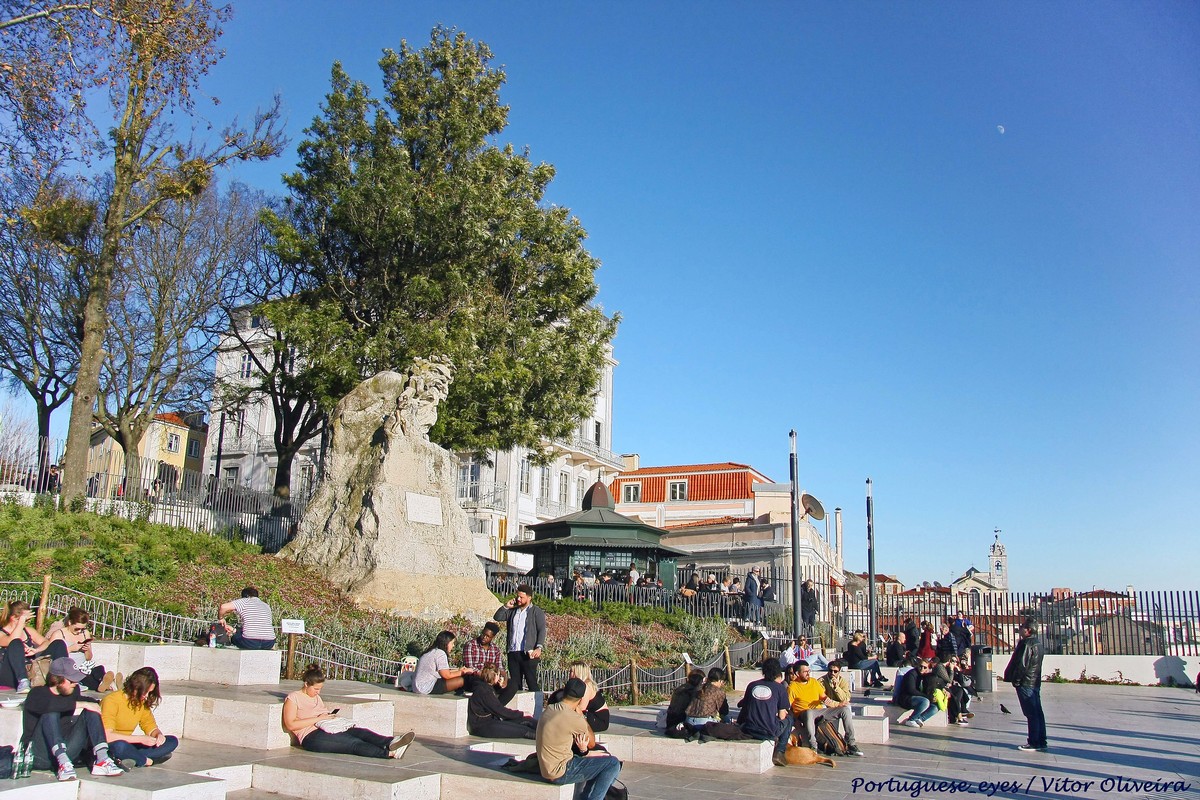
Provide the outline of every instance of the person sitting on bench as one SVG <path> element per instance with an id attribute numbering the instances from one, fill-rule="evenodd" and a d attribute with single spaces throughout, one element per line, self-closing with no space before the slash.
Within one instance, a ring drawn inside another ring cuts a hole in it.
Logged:
<path id="1" fill-rule="evenodd" d="M 286 697 L 283 708 L 282 719 L 284 727 L 292 734 L 303 749 L 318 753 L 350 754 L 373 758 L 400 758 L 415 738 L 415 733 L 410 731 L 400 736 L 388 737 L 354 725 L 350 721 L 337 716 L 339 708 L 329 709 L 320 695 L 325 682 L 324 672 L 315 664 L 309 664 L 302 676 L 303 686 Z"/>

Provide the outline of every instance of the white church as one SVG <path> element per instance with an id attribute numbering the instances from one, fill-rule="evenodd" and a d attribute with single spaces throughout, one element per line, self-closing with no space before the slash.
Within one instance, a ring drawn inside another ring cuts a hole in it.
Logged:
<path id="1" fill-rule="evenodd" d="M 951 584 L 952 596 L 966 595 L 966 610 L 976 609 L 992 604 L 984 599 L 994 600 L 1009 592 L 1008 565 L 1005 547 L 1000 541 L 1000 530 L 996 528 L 994 541 L 989 550 L 986 573 L 973 566 Z"/>

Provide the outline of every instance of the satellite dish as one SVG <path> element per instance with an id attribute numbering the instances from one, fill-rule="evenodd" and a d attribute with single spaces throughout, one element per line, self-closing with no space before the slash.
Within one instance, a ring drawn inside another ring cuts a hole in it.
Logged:
<path id="1" fill-rule="evenodd" d="M 801 505 L 804 511 L 804 514 L 818 521 L 824 519 L 825 513 L 822 505 L 816 498 L 804 492 L 801 497 Z"/>

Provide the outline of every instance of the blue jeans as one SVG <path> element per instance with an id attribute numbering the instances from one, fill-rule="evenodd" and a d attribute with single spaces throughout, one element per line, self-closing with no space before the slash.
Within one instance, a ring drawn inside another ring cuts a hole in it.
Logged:
<path id="1" fill-rule="evenodd" d="M 929 720 L 937 713 L 938 709 L 928 698 L 920 695 L 915 695 L 910 698 L 908 707 L 913 710 L 912 719 L 922 723 Z"/>
<path id="2" fill-rule="evenodd" d="M 883 682 L 883 675 L 880 668 L 878 660 L 871 659 L 859 662 L 850 666 L 854 669 L 864 670 L 869 671 L 871 680 L 877 682 Z"/>
<path id="3" fill-rule="evenodd" d="M 610 756 L 574 756 L 567 765 L 566 770 L 561 777 L 551 782 L 557 785 L 576 784 L 575 797 L 581 800 L 604 800 L 609 789 L 620 773 L 621 763 L 616 757 Z"/>
<path id="4" fill-rule="evenodd" d="M 177 737 L 168 735 L 163 745 L 159 746 L 153 746 L 134 744 L 121 740 L 117 740 L 109 743 L 109 752 L 114 759 L 133 760 L 137 767 L 145 767 L 148 759 L 153 759 L 156 763 L 176 749 L 179 743 Z"/>
<path id="5" fill-rule="evenodd" d="M 1044 748 L 1048 746 L 1045 718 L 1040 699 L 1040 687 L 1027 687 L 1017 686 L 1016 691 L 1022 712 L 1027 719 L 1028 743 L 1031 747 Z"/>
<path id="6" fill-rule="evenodd" d="M 251 639 L 243 637 L 240 629 L 231 636 L 231 644 L 239 649 L 254 650 L 269 650 L 273 649 L 276 643 L 275 639 L 266 640 L 256 639 Z"/>
<path id="7" fill-rule="evenodd" d="M 100 713 L 84 709 L 78 714 L 66 717 L 54 712 L 45 713 L 39 717 L 32 735 L 34 762 L 34 770 L 57 769 L 57 761 L 53 751 L 57 745 L 64 745 L 68 756 L 73 762 L 84 758 L 85 750 L 90 748 L 93 754 L 100 755 L 97 750 L 106 748 L 106 738 Z"/>

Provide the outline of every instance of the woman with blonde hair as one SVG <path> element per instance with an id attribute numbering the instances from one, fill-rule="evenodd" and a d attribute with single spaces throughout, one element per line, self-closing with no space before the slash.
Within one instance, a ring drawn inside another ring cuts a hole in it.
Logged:
<path id="1" fill-rule="evenodd" d="M 578 661 L 571 663 L 568 678 L 577 678 L 581 680 L 588 686 L 591 699 L 586 705 L 581 703 L 578 709 L 579 713 L 584 715 L 593 732 L 601 732 L 608 729 L 610 722 L 610 711 L 602 692 L 594 679 L 590 668 L 586 663 Z M 565 697 L 565 687 L 551 694 L 547 701 L 547 705 L 559 702 Z"/>
<path id="2" fill-rule="evenodd" d="M 494 665 L 486 664 L 476 676 L 468 677 L 467 689 L 471 692 L 467 710 L 467 728 L 470 735 L 493 738 L 513 738 L 535 739 L 537 722 L 519 710 L 508 708 L 499 699 L 498 692 L 506 686 L 506 679 Z"/>
<path id="3" fill-rule="evenodd" d="M 30 623 L 33 613 L 28 603 L 20 600 L 13 600 L 0 613 L 0 648 L 4 648 L 0 656 L 0 685 L 15 688 L 15 692 L 21 694 L 29 692 L 31 687 L 26 668 L 27 662 L 36 658 L 50 647 L 50 642 L 37 631 Z"/>
<path id="4" fill-rule="evenodd" d="M 289 694 L 285 699 L 282 716 L 283 725 L 296 739 L 302 748 L 311 752 L 349 754 L 375 758 L 400 758 L 416 736 L 413 731 L 391 738 L 354 725 L 349 721 L 337 716 L 339 709 L 328 709 L 320 695 L 326 679 L 323 671 L 315 664 L 309 664 L 302 676 L 303 687 Z"/>
<path id="5" fill-rule="evenodd" d="M 162 734 L 152 712 L 161 701 L 157 671 L 150 667 L 142 667 L 129 675 L 121 690 L 110 693 L 101 702 L 101 714 L 111 756 L 119 761 L 131 760 L 138 768 L 162 763 L 169 759 L 179 742 L 177 737 Z M 141 728 L 142 735 L 134 735 L 135 728 Z"/>

